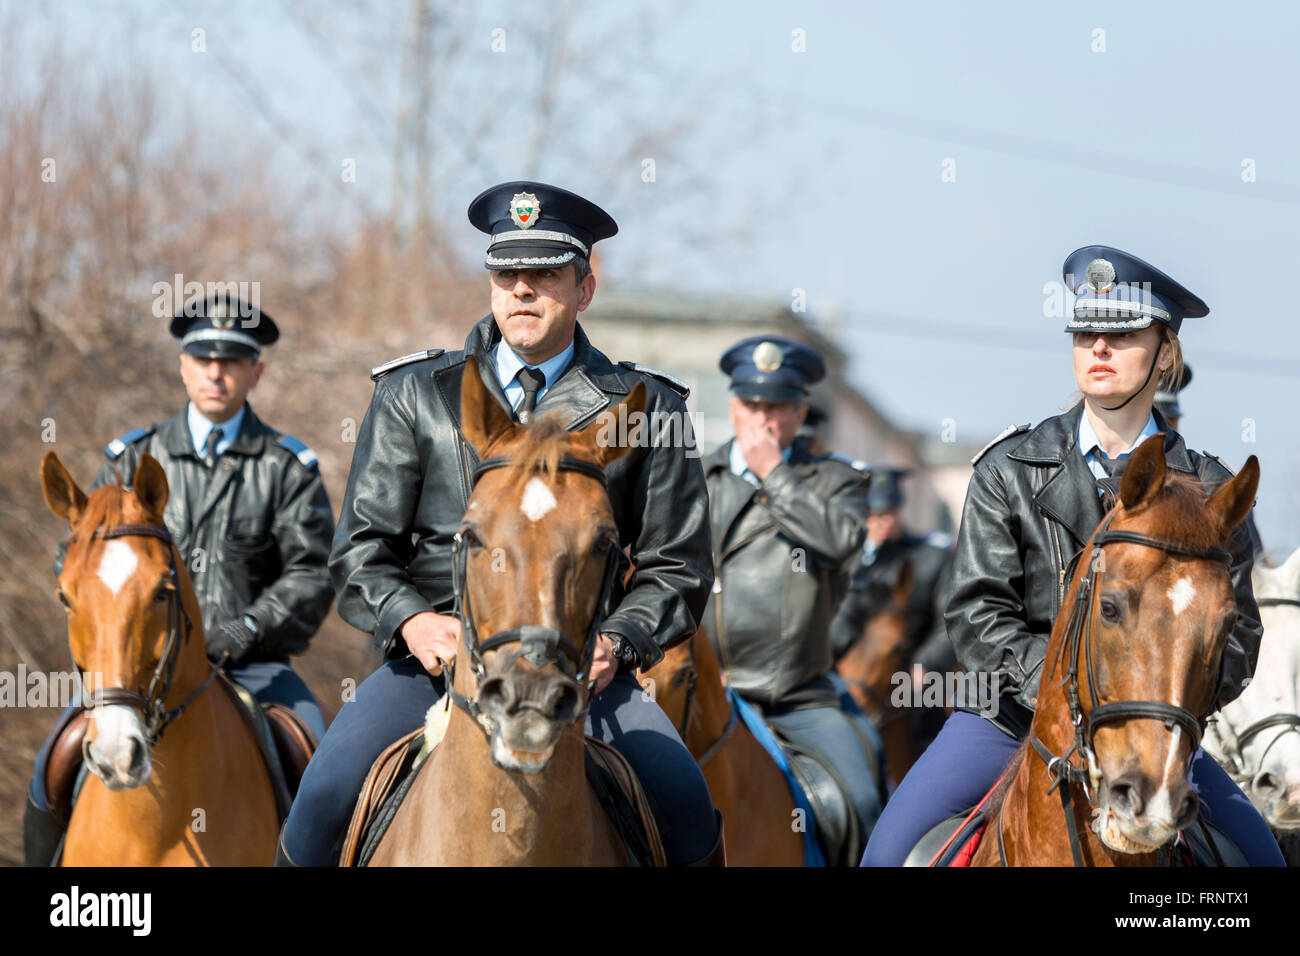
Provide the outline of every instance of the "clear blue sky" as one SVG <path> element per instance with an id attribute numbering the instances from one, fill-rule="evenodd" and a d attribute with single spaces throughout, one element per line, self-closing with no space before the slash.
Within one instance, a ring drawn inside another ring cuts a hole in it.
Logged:
<path id="1" fill-rule="evenodd" d="M 615 5 L 590 7 L 578 39 L 603 33 L 598 52 L 575 48 L 572 56 L 613 63 L 630 78 L 627 85 L 561 80 L 561 100 L 587 111 L 585 149 L 550 143 L 536 170 L 515 169 L 519 145 L 502 129 L 480 142 L 444 205 L 457 216 L 480 185 L 528 174 L 580 188 L 601 145 L 620 149 L 666 115 L 695 114 L 698 128 L 680 142 L 646 144 L 658 166 L 656 183 L 644 184 L 631 167 L 610 208 L 624 228 L 606 252 L 605 280 L 628 287 L 665 284 L 790 302 L 792 289 L 805 289 L 810 319 L 829 322 L 854 361 L 852 377 L 885 412 L 904 425 L 937 435 L 942 419 L 955 418 L 960 440 L 981 443 L 1008 423 L 1036 422 L 1056 412 L 1074 389 L 1062 320 L 1043 316 L 1044 284 L 1057 280 L 1064 255 L 1082 244 L 1110 243 L 1150 260 L 1200 294 L 1212 306 L 1209 318 L 1185 322 L 1182 340 L 1197 379 L 1183 396 L 1183 431 L 1191 448 L 1212 450 L 1234 468 L 1254 452 L 1264 465 L 1257 516 L 1268 550 L 1287 553 L 1300 543 L 1300 427 L 1295 414 L 1300 362 L 1288 289 L 1300 202 L 1299 5 L 1241 3 L 952 3 L 656 3 Z M 188 104 L 283 140 L 267 165 L 279 175 L 338 177 L 337 156 L 361 158 L 364 191 L 384 203 L 390 189 L 383 128 L 364 116 L 366 97 L 392 98 L 398 50 L 349 73 L 337 52 L 290 23 L 292 10 L 311 10 L 327 32 L 343 23 L 327 4 L 252 4 L 6 4 L 108 63 L 157 75 Z M 463 69 L 492 77 L 438 76 L 448 128 L 467 131 L 483 108 L 510 110 L 509 77 L 531 71 L 529 32 L 515 27 L 511 3 L 433 4 L 439 22 L 464 31 L 468 48 L 484 51 Z M 251 72 L 286 129 L 258 110 L 214 56 L 231 56 Z M 465 165 L 467 154 L 455 138 L 434 145 L 435 161 Z M 208 60 L 188 50 L 193 26 L 207 29 Z M 379 25 L 404 16 L 404 4 L 376 4 Z M 508 55 L 489 51 L 493 27 L 507 28 Z M 695 236 L 689 256 L 663 239 L 666 234 Z M 470 262 L 482 244 L 466 225 L 464 253 Z M 1242 182 L 1242 160 L 1253 160 L 1256 182 Z M 955 163 L 955 182 L 941 181 L 945 159 Z"/>

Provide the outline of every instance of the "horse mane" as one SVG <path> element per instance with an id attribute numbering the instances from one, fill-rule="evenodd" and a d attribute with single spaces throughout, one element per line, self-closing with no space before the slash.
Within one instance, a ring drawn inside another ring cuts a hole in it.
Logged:
<path id="1" fill-rule="evenodd" d="M 1008 761 L 1002 776 L 989 796 L 985 804 L 984 811 L 985 818 L 995 829 L 998 814 L 1009 792 L 1011 785 L 1017 774 L 1018 769 L 1027 757 L 1029 745 L 1028 737 L 1019 746 Z"/>
<path id="2" fill-rule="evenodd" d="M 1160 491 L 1152 502 L 1131 516 L 1142 518 L 1151 524 L 1143 530 L 1156 536 L 1184 544 L 1194 549 L 1205 550 L 1222 546 L 1224 529 L 1211 519 L 1205 506 L 1209 496 L 1205 483 L 1186 475 L 1170 470 Z"/>
<path id="3" fill-rule="evenodd" d="M 519 437 L 516 444 L 508 451 L 511 461 L 508 471 L 508 480 L 513 484 L 522 482 L 541 471 L 548 478 L 552 478 L 559 472 L 559 460 L 566 450 L 571 433 L 566 429 L 560 416 L 553 414 L 538 419 L 526 428 L 517 430 Z"/>
<path id="4" fill-rule="evenodd" d="M 95 490 L 89 495 L 86 506 L 69 541 L 69 545 L 65 560 L 65 568 L 82 571 L 89 558 L 89 547 L 74 547 L 84 542 L 88 545 L 94 531 L 102 527 L 109 528 L 126 523 L 124 505 L 127 491 L 120 482 L 114 485 L 106 485 Z"/>

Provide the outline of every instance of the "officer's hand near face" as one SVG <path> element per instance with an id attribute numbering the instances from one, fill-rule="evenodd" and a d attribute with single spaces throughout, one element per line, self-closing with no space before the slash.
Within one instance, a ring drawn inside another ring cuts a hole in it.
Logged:
<path id="1" fill-rule="evenodd" d="M 400 628 L 400 633 L 408 648 L 430 674 L 436 676 L 442 673 L 442 663 L 453 661 L 459 648 L 461 625 L 457 617 L 428 612 L 422 612 L 406 620 Z"/>
<path id="2" fill-rule="evenodd" d="M 749 469 L 761 480 L 765 480 L 767 476 L 782 460 L 777 424 L 759 412 L 754 412 L 742 403 L 737 424 L 736 441 Z"/>

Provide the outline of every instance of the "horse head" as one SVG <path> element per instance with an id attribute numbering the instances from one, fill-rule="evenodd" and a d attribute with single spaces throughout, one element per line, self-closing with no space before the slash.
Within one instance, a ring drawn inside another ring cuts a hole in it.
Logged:
<path id="1" fill-rule="evenodd" d="M 93 720 L 83 747 L 88 766 L 111 790 L 133 789 L 150 779 L 150 748 L 177 711 L 167 711 L 168 696 L 201 681 L 207 665 L 197 604 L 182 563 L 178 561 L 162 517 L 169 489 L 162 466 L 148 454 L 142 456 L 130 488 L 109 484 L 86 496 L 52 451 L 43 458 L 41 470 L 43 492 L 50 510 L 68 521 L 71 534 L 56 592 L 67 613 L 71 655 L 83 678 L 83 702 Z M 191 620 L 198 641 L 187 641 Z"/>
<path id="2" fill-rule="evenodd" d="M 1254 678 L 1240 696 L 1222 709 L 1206 735 L 1206 746 L 1235 778 L 1270 825 L 1277 830 L 1300 830 L 1300 548 L 1283 565 L 1271 568 L 1256 563 L 1252 578 L 1264 631 Z"/>
<path id="3" fill-rule="evenodd" d="M 1073 602 L 1057 619 L 1057 662 L 1046 672 L 1065 671 L 1061 684 L 1044 679 L 1038 707 L 1051 694 L 1068 694 L 1069 721 L 1063 704 L 1051 709 L 1062 733 L 1073 736 L 1096 800 L 1093 829 L 1110 849 L 1126 853 L 1151 853 L 1195 820 L 1199 804 L 1186 776 L 1190 760 L 1199 744 L 1201 720 L 1209 713 L 1216 695 L 1224 646 L 1237 618 L 1226 545 L 1232 532 L 1245 520 L 1252 506 L 1260 476 L 1257 459 L 1251 455 L 1240 473 L 1207 496 L 1198 483 L 1167 471 L 1161 434 L 1149 438 L 1134 452 L 1122 478 L 1117 503 L 1099 527 L 1075 573 Z"/>
<path id="4" fill-rule="evenodd" d="M 862 634 L 839 659 L 835 667 L 861 710 L 878 722 L 891 708 L 891 695 L 900 678 L 910 681 L 912 676 L 907 673 L 908 637 L 907 607 L 914 589 L 914 573 L 910 559 L 904 558 L 886 601 L 875 601 L 876 612 L 864 623 Z"/>
<path id="5" fill-rule="evenodd" d="M 611 597 L 620 560 L 620 537 L 604 482 L 604 469 L 630 450 L 610 441 L 605 416 L 645 412 L 646 387 L 639 382 L 625 400 L 581 430 L 570 432 L 556 415 L 539 418 L 528 426 L 517 424 L 484 387 L 473 357 L 465 365 L 461 393 L 463 435 L 481 459 L 457 543 L 456 562 L 463 637 L 456 683 L 464 673 L 467 683 L 452 696 L 489 734 L 493 761 L 508 772 L 537 773 L 545 768 L 563 731 L 584 718 L 590 698 L 590 667 L 604 605 Z M 470 681 L 477 685 L 469 698 Z"/>

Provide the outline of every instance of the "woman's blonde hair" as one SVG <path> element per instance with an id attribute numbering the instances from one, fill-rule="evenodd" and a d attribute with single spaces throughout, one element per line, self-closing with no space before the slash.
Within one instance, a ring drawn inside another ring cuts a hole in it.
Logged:
<path id="1" fill-rule="evenodd" d="M 1183 375 L 1184 363 L 1180 341 L 1176 333 L 1167 325 L 1162 324 L 1162 343 L 1170 346 L 1172 357 L 1169 367 L 1160 375 L 1158 389 L 1166 391 L 1175 391 Z"/>

